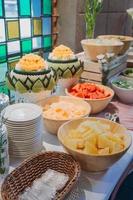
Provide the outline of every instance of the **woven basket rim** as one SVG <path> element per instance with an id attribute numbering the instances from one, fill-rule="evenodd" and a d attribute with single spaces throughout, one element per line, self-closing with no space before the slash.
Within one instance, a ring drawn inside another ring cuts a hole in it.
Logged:
<path id="1" fill-rule="evenodd" d="M 6 189 L 7 180 L 8 182 L 9 177 L 14 176 L 16 172 L 20 169 L 21 169 L 29 162 L 42 155 L 42 156 L 45 155 L 49 155 L 47 154 L 51 155 L 51 153 L 54 155 L 58 156 L 62 155 L 67 156 L 67 157 L 72 159 L 73 160 L 74 168 L 74 176 L 70 179 L 68 184 L 66 184 L 66 185 L 59 193 L 59 195 L 56 195 L 55 200 L 57 199 L 59 200 L 63 200 L 64 198 L 76 183 L 78 180 L 80 176 L 81 170 L 81 168 L 79 164 L 72 156 L 68 154 L 63 152 L 53 151 L 45 151 L 47 152 L 42 152 L 35 154 L 32 156 L 23 161 L 22 162 L 22 163 L 17 167 L 8 175 L 7 176 L 4 181 L 1 188 L 1 195 L 3 200 L 8 200 L 8 198 L 5 198 L 6 194 L 5 187 Z"/>

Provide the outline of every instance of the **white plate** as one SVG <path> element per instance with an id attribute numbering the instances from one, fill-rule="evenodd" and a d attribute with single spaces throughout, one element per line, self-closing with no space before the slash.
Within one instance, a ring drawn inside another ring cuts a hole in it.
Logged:
<path id="1" fill-rule="evenodd" d="M 10 138 L 16 137 L 21 138 L 25 138 L 26 141 L 26 137 L 30 137 L 29 136 L 32 138 L 38 137 L 39 134 L 41 134 L 41 131 L 36 132 L 38 131 L 33 132 L 29 132 L 27 131 L 26 133 L 22 132 L 16 132 L 14 135 L 14 132 L 10 132 L 12 131 L 8 132 L 8 136 L 9 138 L 12 137 Z"/>
<path id="2" fill-rule="evenodd" d="M 14 126 L 22 126 L 23 128 L 23 126 L 36 125 L 34 124 L 40 123 L 40 122 L 42 118 L 42 116 L 39 116 L 39 117 L 33 120 L 25 121 L 18 121 L 20 122 L 16 121 L 13 121 L 5 120 L 5 124 L 7 125 Z"/>
<path id="3" fill-rule="evenodd" d="M 15 153 L 16 152 L 12 153 L 9 152 L 11 158 L 15 157 L 18 158 L 26 158 L 36 153 L 38 153 L 42 151 L 44 149 L 40 149 L 34 152 L 27 152 L 29 153 L 25 152 L 21 152 Z"/>
<path id="4" fill-rule="evenodd" d="M 5 108 L 5 111 L 4 118 L 13 122 L 23 122 L 33 120 L 39 117 L 42 113 L 42 108 L 39 106 L 34 104 L 28 103 L 17 103 L 19 104 L 14 104 L 9 106 Z"/>

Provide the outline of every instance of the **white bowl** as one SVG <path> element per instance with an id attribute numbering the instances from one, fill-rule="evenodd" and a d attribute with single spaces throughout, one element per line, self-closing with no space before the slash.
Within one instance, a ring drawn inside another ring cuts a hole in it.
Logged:
<path id="1" fill-rule="evenodd" d="M 126 80 L 132 83 L 133 85 L 133 82 L 122 76 L 118 76 L 120 77 L 117 77 L 111 80 L 112 87 L 116 94 L 122 102 L 126 103 L 127 104 L 132 104 L 133 102 L 133 89 L 129 89 L 121 88 L 115 85 L 113 82 L 119 80 Z"/>
<path id="2" fill-rule="evenodd" d="M 121 51 L 121 50 L 123 47 L 123 42 L 118 41 L 114 40 L 110 41 L 112 40 L 104 39 L 84 39 L 86 40 L 82 40 L 81 43 L 84 51 L 87 58 L 93 61 L 97 61 L 97 56 L 101 54 L 112 53 L 116 54 L 114 55 L 119 55 Z"/>

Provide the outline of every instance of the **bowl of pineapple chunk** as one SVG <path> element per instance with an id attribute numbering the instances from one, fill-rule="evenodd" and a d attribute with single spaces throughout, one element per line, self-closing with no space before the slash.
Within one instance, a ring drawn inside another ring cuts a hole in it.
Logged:
<path id="1" fill-rule="evenodd" d="M 124 126 L 106 119 L 93 117 L 89 117 L 83 119 L 73 120 L 66 123 L 61 126 L 58 131 L 58 138 L 60 142 L 67 151 L 69 153 L 80 163 L 82 169 L 89 171 L 96 171 L 94 172 L 105 170 L 109 168 L 124 155 L 129 148 L 132 142 L 132 140 L 131 136 L 127 130 Z"/>

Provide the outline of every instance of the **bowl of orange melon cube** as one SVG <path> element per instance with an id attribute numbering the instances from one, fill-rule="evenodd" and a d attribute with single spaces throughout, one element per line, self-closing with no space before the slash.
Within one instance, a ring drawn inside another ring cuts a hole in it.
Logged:
<path id="1" fill-rule="evenodd" d="M 88 118 L 80 119 L 71 121 L 66 123 L 59 128 L 58 133 L 58 138 L 60 142 L 68 153 L 70 153 L 80 164 L 82 169 L 93 172 L 102 171 L 107 169 L 110 167 L 124 155 L 129 148 L 131 144 L 132 140 L 131 136 L 127 130 L 124 126 L 106 119 L 101 118 L 89 117 Z"/>

